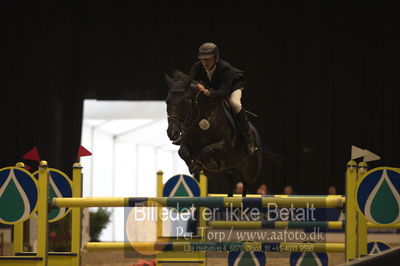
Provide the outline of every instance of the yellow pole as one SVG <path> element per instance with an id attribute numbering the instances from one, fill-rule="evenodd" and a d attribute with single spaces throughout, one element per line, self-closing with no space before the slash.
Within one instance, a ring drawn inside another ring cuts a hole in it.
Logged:
<path id="1" fill-rule="evenodd" d="M 145 198 L 137 197 L 87 197 L 85 198 L 53 198 L 52 202 L 54 207 L 79 207 L 83 208 L 94 207 L 133 207 L 135 203 L 140 203 L 144 206 L 156 203 L 166 207 L 176 207 L 178 203 L 182 207 L 216 207 L 220 208 L 227 207 L 240 207 L 247 202 L 247 198 L 235 197 L 222 197 L 218 198 L 210 197 L 149 197 Z M 283 198 L 263 197 L 254 207 L 269 207 L 271 206 L 295 208 L 338 208 L 343 207 L 345 201 L 340 198 L 319 197 L 301 198 Z"/>
<path id="2" fill-rule="evenodd" d="M 22 223 L 14 224 L 13 227 L 13 254 L 15 255 L 17 253 L 23 252 L 23 234 L 24 222 L 20 222 Z M 17 167 L 24 168 L 25 166 L 23 162 L 19 162 L 14 166 Z"/>
<path id="3" fill-rule="evenodd" d="M 317 197 L 322 198 L 320 197 L 327 198 L 339 198 L 344 200 L 345 198 L 344 196 L 338 195 L 287 195 L 275 194 L 277 195 L 272 195 L 268 197 L 281 198 L 310 198 Z M 228 194 L 219 194 L 211 193 L 206 196 L 210 197 L 228 197 Z M 256 194 L 246 194 L 246 197 L 255 198 L 260 198 L 265 197 L 264 195 Z M 231 196 L 236 197 L 242 197 L 242 194 L 234 194 Z"/>
<path id="4" fill-rule="evenodd" d="M 78 207 L 82 208 L 95 207 L 127 207 L 127 205 L 126 200 L 129 198 L 119 197 L 88 197 L 84 198 L 53 198 L 52 202 L 54 207 Z"/>
<path id="5" fill-rule="evenodd" d="M 197 232 L 197 233 L 200 237 L 200 241 L 205 241 L 206 233 L 206 225 L 207 223 L 205 219 L 205 212 L 206 208 L 204 207 L 200 207 L 199 210 L 200 215 L 199 220 L 199 226 L 203 229 Z M 200 196 L 203 197 L 207 197 L 208 192 L 207 185 L 207 178 L 203 171 L 201 171 L 199 176 L 200 180 L 199 179 L 200 191 Z M 198 255 L 200 261 L 202 261 L 201 265 L 206 265 L 206 253 L 201 251 Z"/>
<path id="6" fill-rule="evenodd" d="M 357 218 L 357 257 L 361 257 L 367 255 L 367 221 L 365 217 L 359 212 L 358 208 L 356 208 L 357 212 L 356 214 Z M 368 170 L 368 168 L 367 163 L 363 162 L 360 162 L 359 165 L 358 170 L 357 181 L 362 180 L 366 174 Z"/>
<path id="7" fill-rule="evenodd" d="M 158 171 L 157 172 L 157 197 L 162 197 L 163 195 L 162 196 L 163 188 L 163 172 L 164 171 L 160 170 Z"/>
<path id="8" fill-rule="evenodd" d="M 163 223 L 161 219 L 161 217 L 162 207 L 157 207 L 157 239 L 163 235 Z M 157 173 L 157 197 L 162 197 L 163 189 L 163 171 L 159 170 Z"/>
<path id="9" fill-rule="evenodd" d="M 355 161 L 349 161 L 347 165 L 346 176 L 346 209 L 345 232 L 345 258 L 346 262 L 356 258 L 357 254 L 356 251 L 357 243 L 357 239 L 356 228 L 357 230 L 356 221 L 356 210 L 355 193 L 357 173 L 357 165 Z"/>
<path id="10" fill-rule="evenodd" d="M 75 253 L 78 255 L 75 257 L 73 257 L 73 265 L 81 265 L 81 259 L 82 225 L 82 212 L 81 208 L 72 208 L 71 211 L 72 215 L 71 236 L 71 253 Z M 82 165 L 78 162 L 73 165 L 72 182 L 72 196 L 82 198 Z"/>
<path id="11" fill-rule="evenodd" d="M 197 234 L 203 239 L 205 238 L 205 230 L 206 226 L 205 213 L 205 207 L 200 207 L 199 210 L 200 215 L 199 222 L 199 227 L 201 227 L 201 230 L 198 230 Z M 207 197 L 208 192 L 207 189 L 207 178 L 204 174 L 202 170 L 200 173 L 200 196 L 203 197 Z"/>
<path id="12" fill-rule="evenodd" d="M 264 228 L 262 221 L 209 221 L 208 223 L 211 228 L 216 229 L 225 229 L 229 228 L 240 229 L 259 229 Z M 375 224 L 371 222 L 367 222 L 367 228 L 378 229 L 400 229 L 400 223 L 388 225 Z M 329 229 L 342 229 L 344 222 L 340 221 L 327 221 L 326 227 Z M 265 227 L 268 228 L 293 228 L 289 221 L 275 221 L 273 227 Z M 299 226 L 295 228 L 318 227 L 325 227 L 313 222 L 300 222 Z M 295 221 L 291 223 L 296 223 Z"/>
<path id="13" fill-rule="evenodd" d="M 48 246 L 48 191 L 49 175 L 48 166 L 46 161 L 41 161 L 40 164 L 39 171 L 38 208 L 38 225 L 37 252 L 37 256 L 43 258 L 37 265 L 43 266 L 47 266 Z"/>
<path id="14" fill-rule="evenodd" d="M 400 229 L 400 223 L 392 224 L 377 224 L 367 221 L 367 228 L 378 229 Z"/>
<path id="15" fill-rule="evenodd" d="M 136 249 L 144 251 L 162 251 L 168 244 L 172 244 L 172 250 L 166 251 L 164 252 L 176 252 L 187 253 L 186 249 L 190 251 L 190 247 L 203 247 L 212 246 L 229 247 L 221 250 L 228 251 L 230 247 L 235 246 L 242 247 L 246 250 L 250 250 L 253 248 L 261 249 L 262 242 L 186 242 L 175 241 L 173 242 L 89 242 L 84 245 L 84 249 L 91 251 L 101 251 L 108 250 L 121 251 L 129 249 Z M 269 251 L 274 252 L 300 252 L 304 251 L 321 252 L 333 252 L 342 253 L 345 249 L 345 245 L 342 243 L 300 243 L 284 242 L 279 244 L 279 249 L 275 249 Z"/>

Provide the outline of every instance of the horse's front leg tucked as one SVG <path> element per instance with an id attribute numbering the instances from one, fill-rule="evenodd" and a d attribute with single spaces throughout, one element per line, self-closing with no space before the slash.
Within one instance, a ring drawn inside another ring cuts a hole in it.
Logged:
<path id="1" fill-rule="evenodd" d="M 208 170 L 213 171 L 217 171 L 221 170 L 225 167 L 225 163 L 223 159 L 223 155 L 222 153 L 226 148 L 226 140 L 222 140 L 211 144 L 204 147 L 201 154 L 201 161 Z"/>
<path id="2" fill-rule="evenodd" d="M 184 160 L 189 169 L 189 172 L 193 174 L 195 172 L 200 170 L 199 166 L 198 165 L 192 157 L 187 146 L 183 145 L 181 145 L 178 151 L 179 156 Z"/>

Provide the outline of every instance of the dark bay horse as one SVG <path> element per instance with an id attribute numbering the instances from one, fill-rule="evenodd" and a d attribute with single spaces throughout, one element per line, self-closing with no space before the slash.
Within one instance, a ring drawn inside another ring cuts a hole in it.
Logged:
<path id="1" fill-rule="evenodd" d="M 251 184 L 255 182 L 260 171 L 263 159 L 262 146 L 261 140 L 258 133 L 251 123 L 250 128 L 259 150 L 251 156 L 247 154 L 244 138 L 228 118 L 223 109 L 221 101 L 210 98 L 204 95 L 193 85 L 191 80 L 182 72 L 176 71 L 171 79 L 167 74 L 166 81 L 169 89 L 166 101 L 167 105 L 168 121 L 168 126 L 167 133 L 169 137 L 174 143 L 180 142 L 179 154 L 188 166 L 191 173 L 196 175 L 201 169 L 208 178 L 227 178 L 233 187 L 235 181 L 241 180 L 244 185 L 243 196 L 246 195 L 247 184 Z"/>

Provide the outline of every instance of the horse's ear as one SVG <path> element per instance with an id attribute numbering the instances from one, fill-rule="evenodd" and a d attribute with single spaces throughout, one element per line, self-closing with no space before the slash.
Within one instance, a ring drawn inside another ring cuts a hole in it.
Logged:
<path id="1" fill-rule="evenodd" d="M 167 84 L 168 87 L 171 88 L 174 82 L 173 81 L 166 73 L 165 75 L 165 80 Z"/>

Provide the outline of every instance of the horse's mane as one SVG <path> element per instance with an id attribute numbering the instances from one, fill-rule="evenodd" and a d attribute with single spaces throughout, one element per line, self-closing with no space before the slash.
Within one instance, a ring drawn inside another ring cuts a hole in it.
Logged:
<path id="1" fill-rule="evenodd" d="M 186 81 L 189 77 L 188 75 L 179 70 L 176 70 L 173 72 L 172 79 L 175 82 L 183 81 Z"/>
<path id="2" fill-rule="evenodd" d="M 186 89 L 187 87 L 186 82 L 189 78 L 189 76 L 181 71 L 179 70 L 175 70 L 170 78 L 174 84 L 175 87 L 170 88 L 169 92 L 167 96 L 167 99 L 171 101 L 171 103 L 175 104 L 179 104 L 184 98 L 187 94 L 188 90 Z"/>

